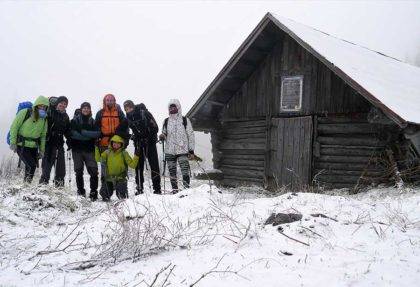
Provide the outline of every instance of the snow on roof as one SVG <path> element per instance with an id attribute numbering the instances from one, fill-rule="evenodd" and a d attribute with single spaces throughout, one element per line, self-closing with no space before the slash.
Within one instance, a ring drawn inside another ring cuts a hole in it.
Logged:
<path id="1" fill-rule="evenodd" d="M 281 28 L 291 30 L 286 32 L 294 34 L 308 45 L 316 52 L 327 61 L 340 70 L 358 84 L 375 98 L 381 103 L 405 121 L 415 123 L 420 123 L 420 68 L 408 64 L 375 51 L 369 49 L 335 37 L 305 25 L 298 23 L 286 18 L 273 14 L 269 14 L 276 24 Z"/>

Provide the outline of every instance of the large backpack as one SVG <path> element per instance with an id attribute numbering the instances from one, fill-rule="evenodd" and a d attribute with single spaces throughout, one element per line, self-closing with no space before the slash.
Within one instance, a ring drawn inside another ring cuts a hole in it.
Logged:
<path id="1" fill-rule="evenodd" d="M 129 120 L 129 126 L 133 131 L 135 135 L 139 140 L 148 138 L 150 135 L 150 127 L 149 123 L 150 119 L 148 115 L 148 112 L 144 105 L 136 105 L 134 112 L 133 110 L 133 115 L 127 115 L 127 119 Z M 135 118 L 134 114 L 135 115 L 139 114 L 139 118 Z"/>
<path id="2" fill-rule="evenodd" d="M 16 115 L 20 111 L 24 109 L 27 109 L 27 112 L 22 123 L 22 124 L 31 116 L 32 108 L 33 104 L 31 102 L 27 101 L 26 101 L 18 104 Z M 10 129 L 7 134 L 7 140 L 6 140 L 8 145 L 10 145 Z"/>

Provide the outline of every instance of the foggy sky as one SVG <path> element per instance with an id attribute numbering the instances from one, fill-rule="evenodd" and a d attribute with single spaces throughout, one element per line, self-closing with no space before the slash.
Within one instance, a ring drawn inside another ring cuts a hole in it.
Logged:
<path id="1" fill-rule="evenodd" d="M 137 103 L 143 102 L 155 116 L 160 125 L 167 114 L 167 101 L 172 98 L 180 99 L 185 114 L 243 41 L 266 13 L 271 12 L 317 28 L 326 32 L 414 64 L 420 57 L 420 2 L 264 2 L 260 1 L 226 2 L 169 1 L 165 2 L 108 2 L 0 2 L 0 85 L 1 89 L 0 120 L 0 157 L 8 153 L 5 138 L 14 115 L 17 103 L 24 100 L 34 100 L 38 95 L 53 96 L 66 95 L 70 100 L 68 112 L 71 117 L 75 108 L 85 101 L 91 102 L 94 113 L 101 107 L 103 95 L 113 93 L 120 104 L 128 98 Z M 210 144 L 206 141 L 198 141 L 202 149 L 210 149 Z"/>

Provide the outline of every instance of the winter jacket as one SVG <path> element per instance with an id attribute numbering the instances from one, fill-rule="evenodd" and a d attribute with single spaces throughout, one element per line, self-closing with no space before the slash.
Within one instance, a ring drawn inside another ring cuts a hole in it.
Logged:
<path id="1" fill-rule="evenodd" d="M 103 100 L 103 108 L 96 114 L 95 121 L 101 132 L 101 137 L 99 145 L 103 148 L 108 146 L 110 138 L 114 135 L 117 134 L 123 137 L 128 137 L 128 124 L 124 114 L 118 104 L 110 108 L 105 104 L 105 97 Z"/>
<path id="2" fill-rule="evenodd" d="M 168 107 L 173 104 L 177 105 L 178 110 L 178 114 L 171 114 L 167 120 L 167 125 L 165 125 L 166 119 L 163 124 L 162 133 L 166 135 L 165 149 L 165 153 L 175 155 L 186 154 L 194 152 L 195 144 L 194 132 L 190 121 L 187 117 L 187 124 L 185 128 L 183 124 L 183 119 L 181 107 L 179 100 L 173 99 L 169 101 Z"/>
<path id="3" fill-rule="evenodd" d="M 70 139 L 70 133 L 71 129 L 69 117 L 66 112 L 61 112 L 56 109 L 49 110 L 47 119 L 48 121 L 47 140 L 47 145 L 55 146 L 59 147 L 64 145 L 64 135 L 68 139 Z"/>
<path id="4" fill-rule="evenodd" d="M 87 116 L 81 115 L 83 114 L 78 114 L 72 119 L 71 124 L 71 146 L 74 151 L 81 151 L 94 152 L 95 148 L 95 144 L 96 140 L 100 137 L 100 131 L 91 115 Z"/>
<path id="5" fill-rule="evenodd" d="M 136 146 L 141 146 L 143 147 L 149 144 L 155 144 L 157 141 L 157 134 L 159 130 L 158 126 L 152 114 L 149 112 L 144 104 L 136 105 L 133 111 L 127 114 L 128 124 L 132 131 L 134 135 L 133 140 Z"/>
<path id="6" fill-rule="evenodd" d="M 118 142 L 124 144 L 124 139 L 117 135 L 115 135 L 110 139 L 110 144 L 108 149 L 101 153 L 100 153 L 98 148 L 96 146 L 95 153 L 95 160 L 102 163 L 106 165 L 105 180 L 107 181 L 122 180 L 126 178 L 128 171 L 128 167 L 135 169 L 137 166 L 139 159 L 139 157 L 135 155 L 132 159 L 129 154 L 123 147 L 114 152 L 111 146 L 112 142 Z"/>
<path id="7" fill-rule="evenodd" d="M 16 116 L 11 126 L 10 131 L 10 140 L 11 144 L 33 148 L 39 147 L 40 151 L 44 152 L 45 150 L 46 137 L 47 133 L 48 122 L 46 118 L 40 118 L 37 120 L 35 120 L 35 107 L 39 105 L 43 105 L 48 106 L 49 104 L 48 98 L 41 96 L 35 100 L 31 113 L 31 116 L 24 122 L 23 122 L 29 109 L 22 109 Z"/>

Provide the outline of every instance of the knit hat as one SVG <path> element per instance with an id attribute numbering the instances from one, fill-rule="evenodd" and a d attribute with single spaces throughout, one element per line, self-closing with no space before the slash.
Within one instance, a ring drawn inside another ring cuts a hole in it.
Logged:
<path id="1" fill-rule="evenodd" d="M 61 96 L 57 98 L 56 103 L 57 105 L 62 102 L 66 102 L 66 104 L 68 104 L 68 100 L 67 97 L 63 96 Z"/>
<path id="2" fill-rule="evenodd" d="M 85 107 L 89 107 L 87 108 L 91 109 L 91 106 L 89 102 L 83 102 L 80 107 L 80 109 L 83 109 Z"/>
<path id="3" fill-rule="evenodd" d="M 135 105 L 134 105 L 133 101 L 129 100 L 126 100 L 123 104 L 124 108 L 127 106 L 133 108 L 134 108 Z"/>

